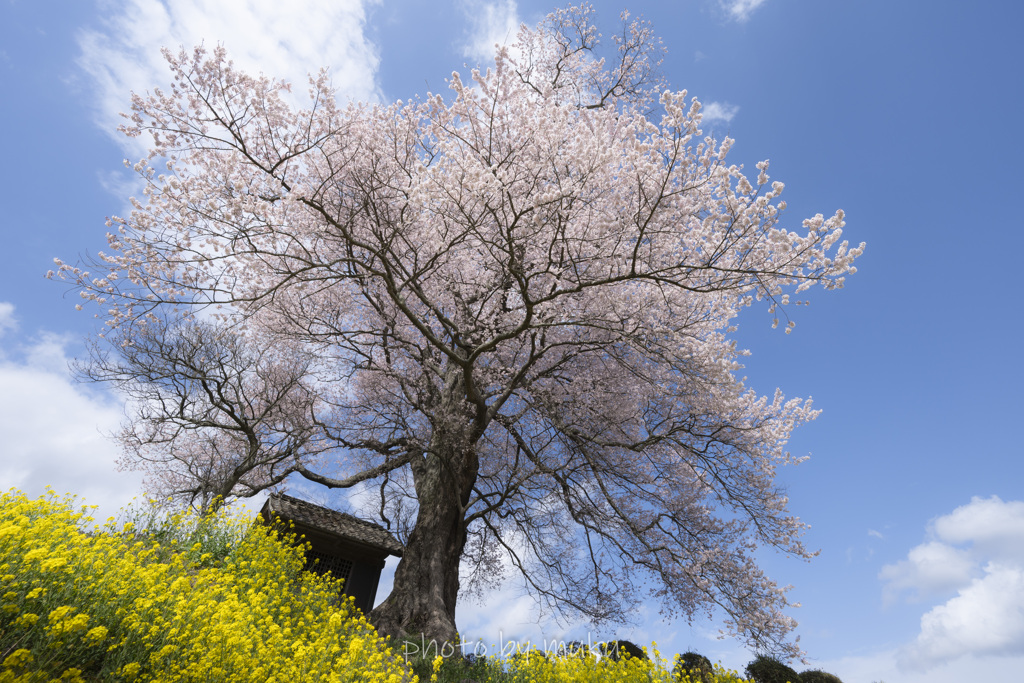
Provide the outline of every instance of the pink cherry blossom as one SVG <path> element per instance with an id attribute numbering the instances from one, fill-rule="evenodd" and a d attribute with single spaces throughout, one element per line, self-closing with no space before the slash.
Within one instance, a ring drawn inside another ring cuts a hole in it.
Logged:
<path id="1" fill-rule="evenodd" d="M 600 61 L 590 7 L 560 9 L 498 53 L 492 70 L 452 75 L 448 92 L 409 102 L 339 106 L 325 70 L 311 78 L 309 107 L 296 111 L 282 98 L 286 83 L 237 72 L 222 49 L 166 53 L 174 78 L 171 90 L 135 95 L 124 133 L 152 138 L 151 155 L 131 165 L 146 183 L 129 216 L 110 218 L 109 246 L 89 271 L 57 261 L 59 277 L 78 283 L 85 298 L 98 304 L 109 329 L 84 374 L 115 383 L 134 400 L 124 438 L 127 466 L 146 468 L 156 489 L 208 506 L 216 496 L 251 495 L 297 474 L 322 485 L 374 493 L 374 511 L 406 544 L 391 596 L 370 617 L 385 633 L 419 632 L 453 641 L 457 595 L 518 570 L 527 588 L 546 606 L 595 621 L 627 621 L 636 602 L 652 594 L 671 617 L 723 610 L 729 631 L 764 649 L 797 655 L 785 594 L 755 564 L 752 551 L 761 544 L 810 558 L 798 539 L 805 525 L 788 512 L 786 497 L 774 482 L 775 466 L 796 461 L 784 450 L 792 429 L 818 415 L 808 400 L 758 396 L 737 377 L 743 352 L 729 336 L 740 310 L 761 301 L 779 318 L 793 293 L 842 287 L 863 247 L 841 241 L 844 213 L 814 216 L 795 228 L 782 220 L 782 183 L 771 181 L 763 161 L 753 182 L 726 159 L 732 141 L 703 136 L 700 103 L 685 92 L 664 90 L 655 76 L 660 43 L 645 23 L 627 20 L 612 42 L 618 58 Z"/>

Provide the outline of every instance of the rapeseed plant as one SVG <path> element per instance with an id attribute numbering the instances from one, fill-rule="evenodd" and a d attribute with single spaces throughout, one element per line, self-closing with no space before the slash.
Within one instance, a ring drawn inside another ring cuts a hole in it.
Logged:
<path id="1" fill-rule="evenodd" d="M 593 654 L 584 649 L 568 654 L 556 654 L 535 649 L 520 650 L 507 657 L 431 657 L 415 656 L 409 663 L 422 682 L 428 680 L 432 683 L 460 683 L 468 678 L 479 683 L 749 683 L 734 671 L 727 670 L 716 664 L 705 681 L 676 676 L 656 648 L 652 646 L 649 659 L 625 657 L 618 660 Z"/>
<path id="2" fill-rule="evenodd" d="M 278 538 L 278 532 L 223 514 L 199 521 L 187 515 L 169 519 L 158 535 L 136 524 L 93 526 L 84 509 L 76 509 L 74 498 L 50 495 L 32 500 L 14 489 L 0 496 L 0 672 L 0 683 L 59 680 L 150 681 L 368 681 L 394 683 L 412 679 L 406 666 L 347 599 L 339 599 L 340 583 L 303 571 L 302 549 Z M 211 537 L 219 548 L 216 559 L 209 551 Z"/>
<path id="3" fill-rule="evenodd" d="M 418 679 L 404 662 L 400 650 L 381 638 L 349 599 L 340 599 L 340 583 L 303 570 L 303 550 L 278 530 L 252 524 L 225 511 L 206 517 L 164 514 L 155 506 L 130 512 L 122 524 L 113 519 L 98 527 L 73 497 L 52 494 L 32 500 L 14 489 L 0 496 L 0 683 L 115 681 L 163 683 L 173 681 L 247 681 L 412 683 Z M 507 659 L 487 658 L 471 666 L 472 678 L 482 683 L 675 683 L 667 663 L 653 647 L 651 658 L 614 660 L 585 653 L 557 657 L 530 650 Z M 443 683 L 462 680 L 469 671 L 462 657 L 435 658 L 419 669 L 422 678 Z M 744 683 L 737 674 L 715 666 L 713 683 Z"/>

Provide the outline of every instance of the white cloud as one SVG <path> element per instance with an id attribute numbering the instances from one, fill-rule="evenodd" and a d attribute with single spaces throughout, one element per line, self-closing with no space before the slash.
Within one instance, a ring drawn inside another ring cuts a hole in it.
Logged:
<path id="1" fill-rule="evenodd" d="M 867 532 L 869 536 L 871 536 L 879 539 L 883 539 L 885 538 L 883 534 L 882 533 L 878 531 L 873 529 L 869 529 Z"/>
<path id="2" fill-rule="evenodd" d="M 882 651 L 811 662 L 808 668 L 817 668 L 834 674 L 844 681 L 861 681 L 865 683 L 880 681 L 887 683 L 963 683 L 967 681 L 1007 681 L 1018 680 L 1024 661 L 1023 657 L 991 657 L 979 658 L 968 655 L 956 660 L 942 663 L 926 670 L 905 670 L 898 667 L 899 653 L 895 648 Z"/>
<path id="3" fill-rule="evenodd" d="M 717 121 L 731 122 L 740 109 L 739 106 L 723 102 L 708 102 L 703 105 L 702 112 L 704 122 Z"/>
<path id="4" fill-rule="evenodd" d="M 140 478 L 136 475 L 116 471 L 118 447 L 105 435 L 117 429 L 123 415 L 120 404 L 106 397 L 90 393 L 87 388 L 75 383 L 69 375 L 64 347 L 66 340 L 58 336 L 45 334 L 19 350 L 18 360 L 12 360 L 9 353 L 0 363 L 0 429 L 3 439 L 0 448 L 0 484 L 4 490 L 15 486 L 32 497 L 43 494 L 48 484 L 59 493 L 69 492 L 84 498 L 86 503 L 99 505 L 98 518 L 102 519 L 115 513 L 141 491 Z"/>
<path id="5" fill-rule="evenodd" d="M 101 28 L 84 31 L 79 35 L 80 64 L 95 82 L 99 125 L 113 136 L 122 120 L 118 114 L 129 109 L 130 91 L 143 92 L 167 84 L 169 72 L 159 50 L 163 47 L 188 49 L 200 42 L 211 48 L 222 43 L 238 68 L 286 80 L 294 85 L 293 92 L 304 98 L 308 73 L 330 66 L 332 80 L 341 96 L 354 100 L 379 100 L 379 88 L 376 80 L 379 58 L 377 49 L 364 34 L 366 4 L 375 0 L 292 0 L 286 3 L 275 0 L 104 0 L 101 8 L 106 18 Z M 116 140 L 134 153 L 140 152 L 121 135 Z"/>
<path id="6" fill-rule="evenodd" d="M 14 315 L 14 305 L 8 302 L 0 302 L 0 337 L 4 336 L 7 332 L 17 329 L 17 321 Z"/>
<path id="7" fill-rule="evenodd" d="M 931 524 L 937 537 L 948 543 L 959 544 L 971 543 L 976 552 L 982 553 L 991 558 L 1013 560 L 1024 564 L 1024 501 L 1013 501 L 1005 502 L 996 496 L 985 499 L 975 496 L 969 504 L 957 508 L 950 514 L 937 519 Z"/>
<path id="8" fill-rule="evenodd" d="M 518 14 L 515 0 L 498 0 L 494 3 L 483 0 L 464 0 L 462 8 L 470 26 L 470 34 L 466 43 L 462 49 L 463 56 L 479 64 L 491 63 L 495 54 L 495 45 L 505 45 L 514 41 L 521 23 Z"/>
<path id="9" fill-rule="evenodd" d="M 964 657 L 1024 656 L 1024 501 L 1003 501 L 995 496 L 989 498 L 974 497 L 969 504 L 956 508 L 952 513 L 933 519 L 928 528 L 929 540 L 910 550 L 906 560 L 883 567 L 878 577 L 887 583 L 883 591 L 888 599 L 907 590 L 917 597 L 956 589 L 956 596 L 932 608 L 922 616 L 920 630 L 915 640 L 899 650 L 897 660 L 903 671 L 924 671 Z"/>
<path id="10" fill-rule="evenodd" d="M 730 18 L 736 21 L 743 22 L 747 20 L 752 12 L 767 0 L 720 0 L 721 7 L 726 11 Z"/>
<path id="11" fill-rule="evenodd" d="M 921 619 L 921 631 L 914 643 L 900 651 L 899 665 L 906 670 L 926 670 L 940 663 L 969 654 L 976 656 L 993 655 L 1024 655 L 1024 569 L 1018 566 L 1009 566 L 992 563 L 985 567 L 985 576 L 976 580 L 960 591 L 958 596 L 924 614 Z"/>
<path id="12" fill-rule="evenodd" d="M 886 583 L 885 590 L 886 602 L 890 602 L 905 591 L 911 591 L 912 599 L 919 600 L 929 596 L 955 590 L 970 581 L 976 569 L 976 563 L 967 551 L 955 548 L 940 542 L 934 541 L 918 545 L 909 551 L 908 558 L 897 563 L 884 566 L 878 576 Z"/>
<path id="13" fill-rule="evenodd" d="M 562 629 L 554 633 L 541 628 L 536 601 L 531 597 L 520 593 L 516 588 L 507 585 L 495 590 L 489 591 L 484 600 L 477 602 L 471 599 L 462 600 L 457 606 L 457 623 L 461 632 L 465 633 L 468 638 L 487 640 L 487 645 L 496 644 L 500 645 L 499 641 L 530 641 L 541 648 L 543 640 L 556 640 L 562 636 Z"/>

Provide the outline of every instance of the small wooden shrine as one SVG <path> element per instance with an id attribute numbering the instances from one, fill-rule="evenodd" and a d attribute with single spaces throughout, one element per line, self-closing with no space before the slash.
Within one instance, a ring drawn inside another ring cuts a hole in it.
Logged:
<path id="1" fill-rule="evenodd" d="M 389 555 L 402 556 L 403 547 L 387 530 L 376 524 L 286 495 L 275 493 L 270 495 L 260 512 L 261 519 L 266 522 L 276 518 L 293 523 L 295 533 L 312 546 L 307 553 L 307 569 L 319 573 L 328 572 L 344 581 L 343 592 L 355 598 L 355 604 L 366 614 L 373 608 L 381 572 Z"/>

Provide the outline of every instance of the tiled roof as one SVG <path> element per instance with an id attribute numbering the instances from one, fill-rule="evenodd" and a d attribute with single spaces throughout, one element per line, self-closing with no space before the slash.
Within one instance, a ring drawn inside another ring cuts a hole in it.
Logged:
<path id="1" fill-rule="evenodd" d="M 374 523 L 289 496 L 277 493 L 272 493 L 264 506 L 263 510 L 315 529 L 357 541 L 386 551 L 391 555 L 402 556 L 403 547 L 386 529 Z"/>

